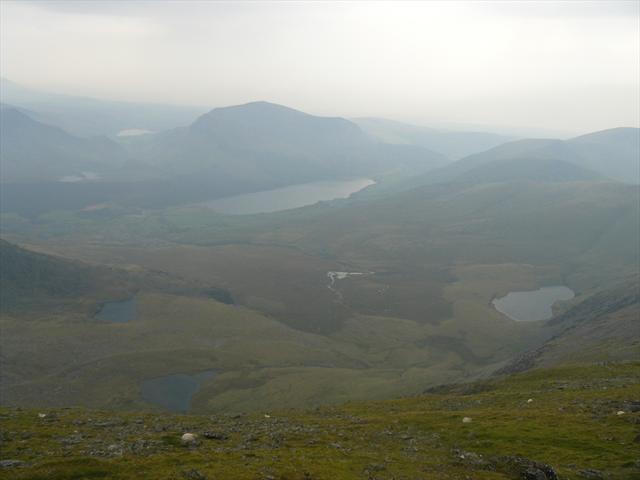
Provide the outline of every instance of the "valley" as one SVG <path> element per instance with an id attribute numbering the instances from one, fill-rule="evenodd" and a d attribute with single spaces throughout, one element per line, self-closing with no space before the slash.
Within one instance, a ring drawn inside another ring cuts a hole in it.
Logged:
<path id="1" fill-rule="evenodd" d="M 568 139 L 520 139 L 484 132 L 444 132 L 381 120 L 316 116 L 265 101 L 212 109 L 182 125 L 147 133 L 86 138 L 63 130 L 23 107 L 3 106 L 0 271 L 0 420 L 8 426 L 8 452 L 30 467 L 11 468 L 12 478 L 40 478 L 86 468 L 89 476 L 111 469 L 127 479 L 137 467 L 160 469 L 157 479 L 183 474 L 158 464 L 184 455 L 190 468 L 224 476 L 240 461 L 246 478 L 373 478 L 422 478 L 437 478 L 437 465 L 445 465 L 452 478 L 521 478 L 523 462 L 519 447 L 570 476 L 587 469 L 606 469 L 608 478 L 621 480 L 634 469 L 631 415 L 617 419 L 611 411 L 635 404 L 637 361 L 640 356 L 640 187 L 633 175 L 633 160 L 640 157 L 640 129 L 611 129 Z M 234 446 L 206 442 L 193 449 L 180 445 L 178 430 L 209 430 L 211 421 Z M 565 446 L 548 446 L 566 412 L 575 423 L 562 433 Z M 35 446 L 23 452 L 16 441 L 19 428 L 35 430 Z M 53 465 L 41 459 L 43 448 L 73 459 Z M 100 441 L 95 418 L 114 426 L 107 443 Z M 371 465 L 390 446 L 383 469 Z M 72 416 L 80 422 L 78 432 L 68 432 Z M 290 455 L 297 450 L 310 460 L 300 463 Z M 459 428 L 464 417 L 474 418 L 467 431 Z M 130 464 L 114 466 L 121 454 Z M 54 440 L 82 435 L 83 441 Z M 593 434 L 598 424 L 609 432 Z"/>

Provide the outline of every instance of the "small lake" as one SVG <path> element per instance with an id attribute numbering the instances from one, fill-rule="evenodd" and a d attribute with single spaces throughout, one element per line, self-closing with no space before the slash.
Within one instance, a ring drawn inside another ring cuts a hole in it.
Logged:
<path id="1" fill-rule="evenodd" d="M 518 321 L 526 321 L 547 320 L 553 316 L 552 308 L 553 304 L 558 301 L 571 300 L 574 296 L 574 292 L 569 288 L 565 286 L 550 286 L 548 287 L 543 287 L 537 290 L 527 291 L 511 292 L 504 297 L 492 300 L 493 306 L 500 312 L 512 319 Z"/>
<path id="2" fill-rule="evenodd" d="M 137 303 L 135 297 L 133 297 L 128 299 L 120 301 L 108 302 L 104 303 L 94 317 L 96 319 L 113 323 L 125 323 L 137 319 Z"/>
<path id="3" fill-rule="evenodd" d="M 316 202 L 345 198 L 375 183 L 372 179 L 353 179 L 351 180 L 329 181 L 322 181 L 288 186 L 276 189 L 245 194 L 222 198 L 200 203 L 200 205 L 206 206 L 220 213 L 236 215 L 266 213 L 287 210 L 315 204 Z"/>
<path id="4" fill-rule="evenodd" d="M 175 374 L 156 378 L 144 381 L 141 385 L 141 394 L 144 401 L 174 412 L 186 412 L 190 410 L 192 397 L 200 388 L 202 382 L 213 378 L 217 375 L 215 371 L 211 370 L 192 375 L 182 374 Z"/>

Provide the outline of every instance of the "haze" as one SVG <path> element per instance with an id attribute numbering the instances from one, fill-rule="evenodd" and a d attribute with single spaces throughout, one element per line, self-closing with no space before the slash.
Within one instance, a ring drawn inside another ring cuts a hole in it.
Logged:
<path id="1" fill-rule="evenodd" d="M 215 107 L 264 99 L 320 115 L 384 117 L 431 126 L 461 126 L 526 128 L 567 133 L 579 133 L 618 126 L 640 126 L 640 20 L 638 2 L 452 2 L 448 3 L 326 2 L 239 3 L 207 2 L 30 2 L 2 1 L 1 66 L 5 78 L 39 89 L 104 98 Z"/>

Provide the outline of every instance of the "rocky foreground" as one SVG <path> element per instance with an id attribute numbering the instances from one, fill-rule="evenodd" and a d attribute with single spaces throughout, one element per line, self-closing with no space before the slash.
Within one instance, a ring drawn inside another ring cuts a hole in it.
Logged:
<path id="1" fill-rule="evenodd" d="M 640 480 L 640 362 L 569 367 L 536 371 L 487 382 L 439 388 L 418 397 L 389 401 L 322 407 L 315 410 L 198 416 L 149 413 L 88 411 L 83 409 L 24 409 L 9 407 L 0 409 L 1 444 L 0 453 L 0 479 L 86 479 L 97 478 L 140 479 L 508 479 L 538 480 L 575 479 Z"/>

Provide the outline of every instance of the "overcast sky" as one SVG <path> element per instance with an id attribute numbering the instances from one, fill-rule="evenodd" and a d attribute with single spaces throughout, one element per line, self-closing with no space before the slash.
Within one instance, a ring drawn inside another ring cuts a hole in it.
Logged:
<path id="1" fill-rule="evenodd" d="M 616 2 L 392 2 L 283 2 L 135 1 L 1 1 L 0 57 L 2 76 L 21 84 L 57 92 L 126 100 L 219 106 L 266 99 L 316 114 L 347 116 L 379 116 L 428 125 L 451 123 L 497 126 L 532 126 L 569 132 L 583 132 L 616 126 L 640 126 L 640 17 L 638 1 Z"/>

